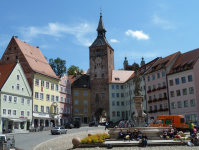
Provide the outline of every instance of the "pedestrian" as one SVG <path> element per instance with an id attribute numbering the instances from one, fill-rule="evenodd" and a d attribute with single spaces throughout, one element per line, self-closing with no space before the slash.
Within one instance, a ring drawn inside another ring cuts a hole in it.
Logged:
<path id="1" fill-rule="evenodd" d="M 43 132 L 43 122 L 41 125 L 41 129 Z"/>
<path id="2" fill-rule="evenodd" d="M 188 123 L 189 129 L 188 127 L 190 134 L 190 136 L 192 136 L 192 132 L 191 125 L 192 123 L 189 119 Z"/>
<path id="3" fill-rule="evenodd" d="M 108 129 L 109 131 L 108 126 L 108 121 L 106 121 L 105 124 L 105 130 Z"/>
<path id="4" fill-rule="evenodd" d="M 147 138 L 146 133 L 143 133 L 142 140 L 143 147 L 147 147 Z"/>
<path id="5" fill-rule="evenodd" d="M 4 128 L 3 126 L 3 132 L 5 135 L 6 129 L 6 128 L 4 124 L 3 123 Z"/>
<path id="6" fill-rule="evenodd" d="M 139 127 L 138 129 L 137 136 L 137 140 L 138 142 L 141 138 L 142 140 L 142 130 L 141 132 Z"/>

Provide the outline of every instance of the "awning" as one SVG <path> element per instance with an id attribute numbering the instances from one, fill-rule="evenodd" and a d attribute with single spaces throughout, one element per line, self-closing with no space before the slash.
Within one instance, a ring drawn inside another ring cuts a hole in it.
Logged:
<path id="1" fill-rule="evenodd" d="M 33 117 L 38 118 L 49 118 L 50 119 L 52 117 L 46 116 L 33 115 Z"/>
<path id="2" fill-rule="evenodd" d="M 8 119 L 13 121 L 16 122 L 23 122 L 28 120 L 26 119 Z"/>

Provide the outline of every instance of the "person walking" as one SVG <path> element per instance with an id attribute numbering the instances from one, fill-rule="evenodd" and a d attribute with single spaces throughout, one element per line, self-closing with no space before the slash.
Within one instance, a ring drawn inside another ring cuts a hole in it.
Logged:
<path id="1" fill-rule="evenodd" d="M 188 126 L 188 128 L 190 133 L 190 136 L 192 136 L 191 125 L 192 122 L 189 120 L 188 123 L 189 128 Z"/>
<path id="2" fill-rule="evenodd" d="M 105 124 L 105 130 L 108 129 L 109 131 L 108 126 L 108 121 L 106 121 Z"/>
<path id="3" fill-rule="evenodd" d="M 3 134 L 5 134 L 6 130 L 6 128 L 4 124 L 3 123 L 4 128 L 3 126 Z"/>

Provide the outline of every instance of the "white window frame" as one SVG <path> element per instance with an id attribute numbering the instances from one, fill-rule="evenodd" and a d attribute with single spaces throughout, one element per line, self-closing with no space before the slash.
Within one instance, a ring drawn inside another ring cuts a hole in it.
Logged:
<path id="1" fill-rule="evenodd" d="M 17 115 L 17 110 L 15 109 L 14 108 L 12 113 L 13 113 L 12 115 L 15 116 Z M 16 115 L 15 113 L 14 115 L 14 111 L 16 111 Z"/>
<path id="2" fill-rule="evenodd" d="M 51 83 L 51 90 L 54 90 L 54 83 Z"/>
<path id="3" fill-rule="evenodd" d="M 50 83 L 48 82 L 46 82 L 46 89 L 50 89 L 49 88 Z M 48 88 L 47 86 L 48 84 Z"/>
<path id="4" fill-rule="evenodd" d="M 40 92 L 35 92 L 35 99 L 39 99 L 39 93 Z M 36 97 L 36 93 L 37 93 L 38 97 Z"/>
<path id="5" fill-rule="evenodd" d="M 27 111 L 27 117 L 30 117 L 30 111 Z M 29 112 L 29 116 L 28 114 Z"/>
<path id="6" fill-rule="evenodd" d="M 74 104 L 76 105 L 79 105 L 78 99 L 77 101 L 76 99 Z M 76 104 L 76 102 L 77 102 L 77 103 Z"/>
<path id="7" fill-rule="evenodd" d="M 44 94 L 42 93 L 40 93 L 40 100 L 44 100 Z M 43 95 L 43 98 L 41 98 L 41 95 Z"/>
<path id="8" fill-rule="evenodd" d="M 57 83 L 56 86 L 56 91 L 59 91 L 59 87 Z"/>
<path id="9" fill-rule="evenodd" d="M 25 105 L 25 99 L 24 98 L 21 98 L 21 104 L 24 105 Z M 24 103 L 22 103 L 22 99 L 24 100 Z"/>
<path id="10" fill-rule="evenodd" d="M 59 96 L 56 96 L 56 102 L 59 102 Z"/>
<path id="11" fill-rule="evenodd" d="M 54 95 L 51 95 L 51 102 L 54 102 Z M 52 98 L 53 98 L 53 99 L 52 100 Z"/>
<path id="12" fill-rule="evenodd" d="M 63 97 L 61 97 L 61 102 L 63 102 Z"/>
<path id="13" fill-rule="evenodd" d="M 45 87 L 45 81 L 43 80 L 41 80 L 41 87 Z M 43 81 L 43 86 L 42 84 Z"/>
<path id="14" fill-rule="evenodd" d="M 79 94 L 78 90 L 75 90 L 75 96 L 80 96 L 79 95 Z M 77 91 L 77 95 L 76 94 Z"/>
<path id="15" fill-rule="evenodd" d="M 84 91 L 84 96 L 87 96 L 87 91 Z M 85 93 L 86 93 L 86 94 L 85 95 Z"/>
<path id="16" fill-rule="evenodd" d="M 63 113 L 64 109 L 65 108 L 61 107 L 61 113 Z"/>
<path id="17" fill-rule="evenodd" d="M 39 79 L 35 78 L 35 86 L 39 86 Z M 38 85 L 37 83 L 38 80 Z"/>
<path id="18" fill-rule="evenodd" d="M 89 113 L 88 112 L 88 108 L 84 108 L 84 113 Z M 86 112 L 85 111 L 86 109 Z"/>
<path id="19" fill-rule="evenodd" d="M 38 112 L 38 105 L 34 105 L 34 112 Z M 37 106 L 37 111 L 35 110 L 35 106 Z"/>
<path id="20" fill-rule="evenodd" d="M 27 105 L 30 106 L 30 99 L 27 99 Z M 28 104 L 28 102 L 29 102 L 29 103 Z"/>
<path id="21" fill-rule="evenodd" d="M 20 76 L 21 75 L 17 74 L 17 80 L 20 80 Z M 19 77 L 19 78 L 18 79 L 18 77 Z"/>
<path id="22" fill-rule="evenodd" d="M 10 115 L 9 114 L 9 113 L 8 114 L 8 116 L 11 116 L 12 116 L 12 109 L 9 108 L 8 110 L 7 108 L 7 113 L 8 111 L 9 112 L 9 109 L 10 111 Z"/>
<path id="23" fill-rule="evenodd" d="M 11 87 L 14 91 L 14 87 L 16 86 L 12 85 Z"/>
<path id="24" fill-rule="evenodd" d="M 22 91 L 24 91 L 24 88 L 22 88 Z"/>
<path id="25" fill-rule="evenodd" d="M 67 107 L 64 107 L 64 113 L 67 113 Z"/>
<path id="26" fill-rule="evenodd" d="M 7 100 L 7 95 L 4 95 L 3 100 L 5 103 Z M 5 98 L 6 96 L 6 100 Z"/>
<path id="27" fill-rule="evenodd" d="M 22 117 L 24 117 L 25 115 L 25 111 L 23 110 L 21 110 L 20 115 Z M 24 112 L 24 115 L 22 116 L 22 112 Z"/>
<path id="28" fill-rule="evenodd" d="M 70 114 L 70 108 L 68 108 L 68 114 Z"/>
<path id="29" fill-rule="evenodd" d="M 9 95 L 8 100 L 9 103 L 12 103 L 12 97 L 13 96 Z M 10 102 L 10 98 L 11 96 L 11 100 Z"/>
<path id="30" fill-rule="evenodd" d="M 87 100 L 84 100 L 84 105 L 87 105 L 88 105 L 88 104 Z M 86 101 L 86 104 L 85 103 Z"/>
<path id="31" fill-rule="evenodd" d="M 47 113 L 50 113 L 50 107 L 48 106 L 46 106 L 46 114 Z M 47 109 L 47 108 L 48 108 L 48 109 Z M 48 110 L 48 112 L 47 111 Z"/>
<path id="32" fill-rule="evenodd" d="M 50 100 L 50 94 L 46 94 L 46 101 L 51 101 Z M 49 95 L 49 99 L 47 100 L 47 98 Z"/>
<path id="33" fill-rule="evenodd" d="M 61 92 L 63 92 L 63 87 L 61 85 Z"/>
<path id="34" fill-rule="evenodd" d="M 16 90 L 20 90 L 20 84 L 19 84 L 16 85 Z M 18 86 L 18 85 L 19 85 L 19 89 Z"/>
<path id="35" fill-rule="evenodd" d="M 75 113 L 80 113 L 79 112 L 79 109 L 77 108 L 75 108 Z M 77 109 L 77 112 L 76 111 Z"/>
<path id="36" fill-rule="evenodd" d="M 44 113 L 45 111 L 44 110 L 44 105 L 41 105 L 40 109 L 41 109 L 41 113 L 42 112 Z M 43 106 L 43 111 L 42 110 L 41 107 L 42 108 Z"/>
<path id="37" fill-rule="evenodd" d="M 68 104 L 70 104 L 70 98 L 68 98 Z"/>
<path id="38" fill-rule="evenodd" d="M 7 115 L 7 108 L 3 108 L 2 111 L 2 115 Z M 6 113 L 4 114 L 3 112 L 5 109 Z"/>
<path id="39" fill-rule="evenodd" d="M 64 101 L 66 102 L 64 103 L 67 103 L 67 99 L 66 96 Z"/>
<path id="40" fill-rule="evenodd" d="M 16 104 L 17 104 L 18 98 L 15 96 L 14 95 L 13 103 Z M 14 102 L 15 98 L 16 97 L 16 102 Z"/>

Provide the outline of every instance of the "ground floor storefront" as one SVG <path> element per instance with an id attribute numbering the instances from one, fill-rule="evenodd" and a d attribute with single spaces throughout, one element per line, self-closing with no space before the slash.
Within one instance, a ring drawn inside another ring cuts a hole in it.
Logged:
<path id="1" fill-rule="evenodd" d="M 81 122 L 82 123 L 89 123 L 94 120 L 91 120 L 89 116 L 75 116 L 74 114 L 73 119 L 74 120 L 76 120 Z"/>
<path id="2" fill-rule="evenodd" d="M 32 126 L 32 128 L 36 128 L 41 126 L 46 127 L 54 127 L 58 125 L 60 125 L 60 119 L 59 115 L 51 114 L 34 113 L 33 113 Z"/>
<path id="3" fill-rule="evenodd" d="M 4 130 L 2 129 L 5 129 L 5 133 L 12 133 L 15 129 L 15 131 L 20 130 L 28 130 L 30 129 L 30 125 L 31 119 L 23 118 L 2 118 L 1 123 L 1 133 L 4 133 Z"/>
<path id="4" fill-rule="evenodd" d="M 60 124 L 63 125 L 64 125 L 69 122 L 72 121 L 72 115 L 70 114 L 65 114 L 61 113 L 60 116 Z"/>

